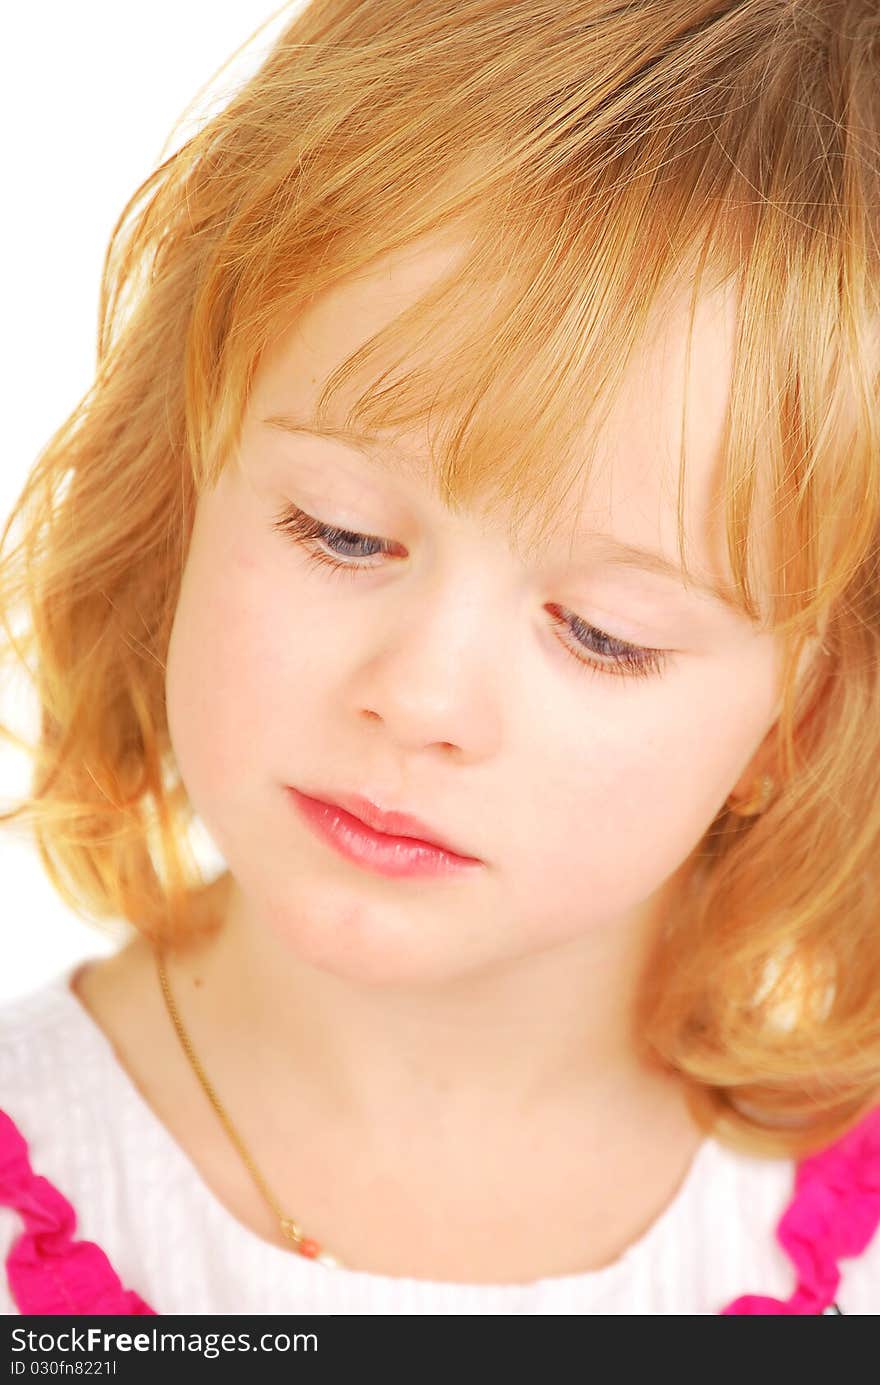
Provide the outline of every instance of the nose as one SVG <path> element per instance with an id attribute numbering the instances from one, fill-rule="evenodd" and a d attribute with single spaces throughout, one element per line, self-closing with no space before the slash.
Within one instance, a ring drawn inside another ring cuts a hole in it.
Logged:
<path id="1" fill-rule="evenodd" d="M 366 634 L 351 686 L 361 716 L 383 725 L 389 737 L 404 750 L 435 746 L 458 752 L 459 756 L 478 757 L 491 753 L 500 739 L 503 714 L 502 693 L 509 680 L 500 645 L 491 632 L 500 629 L 501 621 L 491 617 L 488 600 L 482 599 L 473 583 L 462 580 L 437 583 L 429 593 L 423 586 L 386 612 Z"/>

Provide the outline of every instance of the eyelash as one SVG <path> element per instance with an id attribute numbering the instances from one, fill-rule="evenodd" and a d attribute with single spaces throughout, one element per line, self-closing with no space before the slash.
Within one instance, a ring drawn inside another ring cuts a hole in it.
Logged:
<path id="1" fill-rule="evenodd" d="M 563 645 L 579 665 L 591 671 L 626 677 L 641 677 L 660 676 L 665 670 L 671 657 L 668 651 L 638 646 L 616 639 L 576 616 L 564 619 L 554 616 L 554 623 L 569 630 L 576 629 L 584 633 L 595 643 L 613 646 L 608 660 L 590 658 L 578 653 L 568 644 Z M 275 521 L 273 528 L 283 533 L 304 550 L 309 561 L 352 575 L 366 569 L 318 546 L 321 542 L 384 543 L 379 538 L 321 523 L 295 506 L 288 506 Z M 578 640 L 579 647 L 586 648 L 582 641 Z"/>

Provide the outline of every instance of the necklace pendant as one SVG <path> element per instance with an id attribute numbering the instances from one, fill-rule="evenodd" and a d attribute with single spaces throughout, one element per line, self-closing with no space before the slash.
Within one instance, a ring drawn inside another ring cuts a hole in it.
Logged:
<path id="1" fill-rule="evenodd" d="M 296 1245 L 303 1241 L 303 1234 L 299 1225 L 295 1220 L 288 1218 L 282 1218 L 280 1221 L 280 1227 L 284 1235 Z"/>
<path id="2" fill-rule="evenodd" d="M 293 1218 L 281 1218 L 280 1225 L 282 1232 L 294 1245 L 299 1254 L 310 1259 L 320 1259 L 322 1263 L 337 1263 L 323 1251 L 321 1246 L 314 1238 L 305 1237 L 300 1226 Z"/>

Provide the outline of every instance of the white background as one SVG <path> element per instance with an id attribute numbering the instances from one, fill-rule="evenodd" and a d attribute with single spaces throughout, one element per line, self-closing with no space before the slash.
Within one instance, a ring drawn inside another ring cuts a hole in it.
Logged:
<path id="1" fill-rule="evenodd" d="M 0 510 L 4 524 L 32 462 L 90 384 L 95 362 L 100 274 L 109 235 L 126 201 L 144 177 L 254 69 L 282 27 L 301 6 L 301 0 L 280 7 L 271 0 L 151 0 L 149 7 L 112 0 L 51 0 L 38 5 L 15 4 L 5 13 L 0 95 L 3 215 L 0 219 L 3 322 L 0 373 L 3 385 L 3 453 L 0 468 Z M 114 951 L 129 931 L 123 921 L 101 927 L 72 913 L 55 892 L 34 849 L 19 829 L 0 828 L 0 1001 L 30 991 L 81 957 Z M 0 807 L 6 809 L 27 784 L 25 758 L 0 744 Z M 26 683 L 0 687 L 0 716 L 20 731 L 29 729 Z M 268 19 L 270 23 L 215 81 L 217 70 Z"/>

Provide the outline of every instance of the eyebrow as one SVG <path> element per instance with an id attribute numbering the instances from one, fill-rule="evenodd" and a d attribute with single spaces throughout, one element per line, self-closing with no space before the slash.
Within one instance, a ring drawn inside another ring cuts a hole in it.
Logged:
<path id="1" fill-rule="evenodd" d="M 612 536 L 598 536 L 606 561 L 617 566 L 643 571 L 673 580 L 679 584 L 684 584 L 685 574 L 679 565 L 660 553 L 629 544 Z M 690 573 L 688 577 L 689 588 L 739 616 L 748 615 L 737 590 L 720 582 Z"/>
<path id="2" fill-rule="evenodd" d="M 328 438 L 355 449 L 367 458 L 394 469 L 404 469 L 406 464 L 400 456 L 365 434 L 328 424 L 321 427 L 297 420 L 286 414 L 275 414 L 265 418 L 262 422 L 291 434 Z M 661 553 L 636 546 L 610 535 L 595 535 L 604 562 L 627 569 L 642 571 L 683 584 L 686 577 L 681 567 Z M 691 573 L 688 578 L 691 589 L 738 616 L 748 615 L 737 590 L 723 583 Z"/>
<path id="3" fill-rule="evenodd" d="M 296 419 L 287 414 L 276 414 L 263 418 L 263 422 L 291 434 L 328 438 L 342 443 L 362 453 L 367 459 L 380 461 L 387 468 L 402 470 L 415 467 L 415 463 L 409 459 L 404 459 L 400 453 L 393 453 L 389 447 L 363 433 L 328 424 L 320 426 Z"/>

